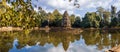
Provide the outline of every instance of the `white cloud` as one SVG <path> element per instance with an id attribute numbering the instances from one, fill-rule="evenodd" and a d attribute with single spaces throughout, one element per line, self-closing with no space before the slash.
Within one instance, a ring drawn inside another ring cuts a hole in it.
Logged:
<path id="1" fill-rule="evenodd" d="M 85 9 L 86 8 L 95 8 L 101 6 L 105 8 L 106 7 L 107 8 L 108 4 L 109 6 L 112 1 L 113 0 L 84 0 L 84 3 L 80 2 L 83 0 L 79 0 L 79 4 L 82 6 L 80 7 Z"/>
<path id="2" fill-rule="evenodd" d="M 9 50 L 9 52 L 65 52 L 64 48 L 63 47 L 62 44 L 59 44 L 57 47 L 55 47 L 52 44 L 47 44 L 43 46 L 40 46 L 36 44 L 37 45 L 29 46 L 29 45 L 27 45 L 21 48 L 21 49 L 18 49 L 16 46 L 14 46 Z M 80 45 L 79 44 L 76 44 L 76 43 L 80 43 L 80 42 L 72 43 L 69 45 L 68 50 L 66 52 L 100 52 L 99 50 L 96 49 L 96 46 L 86 46 L 86 45 L 83 45 L 83 44 L 81 45 L 81 44 Z M 13 45 L 15 45 L 15 43 Z M 82 42 L 81 42 L 82 43 Z"/>
<path id="3" fill-rule="evenodd" d="M 70 2 L 67 0 L 50 0 L 46 3 L 49 5 L 55 8 L 59 9 L 70 10 L 74 9 L 74 7 L 73 4 L 72 6 L 73 2 L 74 1 Z"/>
<path id="4" fill-rule="evenodd" d="M 75 8 L 75 6 L 73 6 L 74 2 L 74 0 L 71 2 L 70 2 L 67 0 L 39 0 L 39 2 L 34 2 L 36 5 L 36 3 L 44 9 L 48 11 L 54 11 L 52 10 L 57 9 L 62 13 L 64 13 L 62 12 L 66 10 L 70 13 L 68 14 L 72 14 L 73 13 L 78 15 L 79 13 L 78 12 L 81 12 L 81 10 L 86 12 L 93 11 L 93 8 L 95 11 L 96 8 L 100 6 L 106 9 L 108 9 L 109 8 L 110 10 L 110 6 L 113 4 L 114 5 L 119 8 L 120 8 L 119 5 L 120 7 L 120 0 L 78 0 L 77 4 L 78 2 L 80 4 L 80 8 Z M 74 11 L 77 11 L 77 14 L 76 12 Z"/>
<path id="5" fill-rule="evenodd" d="M 85 41 L 86 40 L 82 39 L 82 35 L 79 41 L 76 41 L 73 43 L 70 42 L 69 46 L 67 50 L 68 51 L 65 51 L 62 45 L 62 43 L 61 43 L 56 47 L 52 44 L 48 44 L 47 42 L 44 46 L 40 46 L 39 43 L 41 42 L 38 42 L 34 45 L 31 46 L 27 45 L 19 49 L 16 47 L 20 44 L 18 44 L 18 40 L 16 38 L 13 42 L 13 47 L 8 51 L 11 52 L 102 52 L 107 49 L 99 50 L 98 50 L 96 45 L 87 45 L 86 46 Z"/>
<path id="6" fill-rule="evenodd" d="M 119 11 L 120 9 L 120 0 L 115 0 L 113 4 L 113 5 L 117 7 L 117 11 Z"/>

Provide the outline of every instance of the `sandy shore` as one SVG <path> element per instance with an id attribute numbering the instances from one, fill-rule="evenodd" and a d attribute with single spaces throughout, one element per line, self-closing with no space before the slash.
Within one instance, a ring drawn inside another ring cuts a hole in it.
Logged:
<path id="1" fill-rule="evenodd" d="M 83 29 L 79 28 L 70 28 L 68 29 L 60 27 L 40 27 L 42 28 L 37 27 L 34 27 L 30 29 L 33 30 L 46 30 L 59 31 L 65 31 L 69 30 L 70 31 L 75 31 L 73 30 L 77 31 L 76 30 L 80 31 L 87 30 L 120 30 L 120 28 L 101 28 L 103 29 L 97 28 L 81 28 Z M 0 27 L 0 31 L 20 31 L 25 30 L 23 28 L 19 27 Z"/>
<path id="2" fill-rule="evenodd" d="M 0 31 L 15 31 L 13 30 L 19 31 L 24 30 L 22 28 L 18 27 L 2 27 L 1 26 Z"/>
<path id="3" fill-rule="evenodd" d="M 0 27 L 0 32 L 3 31 L 20 31 L 25 30 L 23 28 L 19 27 Z M 49 29 L 51 28 L 47 27 L 42 28 L 36 27 L 29 29 L 32 30 L 51 30 Z"/>

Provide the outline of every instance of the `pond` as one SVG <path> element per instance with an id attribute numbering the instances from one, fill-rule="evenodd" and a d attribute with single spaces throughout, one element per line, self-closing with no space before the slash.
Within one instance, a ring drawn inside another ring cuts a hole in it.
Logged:
<path id="1" fill-rule="evenodd" d="M 69 32 L 53 31 L 48 32 L 42 31 L 31 31 L 28 30 L 24 31 L 16 31 L 4 32 L 0 32 L 0 52 L 103 52 L 108 49 L 109 49 L 114 46 L 116 46 L 120 44 L 120 30 L 115 31 L 115 30 L 108 31 L 92 30 L 86 30 L 78 34 L 74 34 L 73 32 L 67 33 Z"/>

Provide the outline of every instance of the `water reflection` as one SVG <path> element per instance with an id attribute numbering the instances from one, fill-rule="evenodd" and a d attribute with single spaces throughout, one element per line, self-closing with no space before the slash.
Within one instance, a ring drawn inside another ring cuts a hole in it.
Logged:
<path id="1" fill-rule="evenodd" d="M 43 31 L 23 31 L 15 32 L 17 31 L 11 32 L 0 32 L 1 36 L 0 34 L 0 52 L 9 52 L 7 51 L 12 52 L 89 52 L 87 51 L 92 52 L 100 52 L 110 48 L 119 44 L 120 42 L 120 37 L 119 39 L 120 33 L 120 31 L 101 31 L 98 30 L 94 31 L 85 31 L 79 34 L 75 34 L 71 32 L 71 33 L 56 31 L 58 32 L 51 32 L 47 33 Z"/>
<path id="2" fill-rule="evenodd" d="M 38 41 L 35 45 L 31 46 L 27 45 L 19 49 L 17 48 L 18 44 L 18 40 L 16 38 L 13 43 L 13 45 L 12 49 L 9 50 L 9 52 L 65 52 L 65 51 L 62 46 L 62 44 L 60 44 L 56 47 L 53 47 L 55 46 L 51 44 L 47 44 L 44 46 L 40 46 Z M 85 39 L 80 39 L 80 41 L 75 41 L 75 43 L 72 43 L 68 46 L 70 46 L 66 52 L 81 52 L 79 51 L 84 52 L 98 52 L 100 51 L 93 49 L 97 47 L 95 46 L 86 46 L 84 40 Z M 92 47 L 94 48 L 91 48 Z"/>
<path id="3" fill-rule="evenodd" d="M 47 52 L 47 48 L 46 48 L 39 46 L 39 42 L 37 43 L 35 44 L 37 45 L 31 46 L 27 45 L 19 49 L 17 48 L 18 44 L 18 42 L 16 38 L 13 43 L 13 45 L 12 49 L 9 50 L 9 52 Z"/>
<path id="4" fill-rule="evenodd" d="M 101 33 L 98 29 L 97 31 L 85 31 L 81 34 L 84 34 L 82 35 L 85 41 L 86 45 L 97 45 L 98 49 L 101 50 L 106 48 L 110 48 L 119 44 L 120 44 L 120 37 L 119 39 L 120 35 L 120 31 L 113 31 L 115 30 L 111 31 L 113 30 L 110 31 Z"/>

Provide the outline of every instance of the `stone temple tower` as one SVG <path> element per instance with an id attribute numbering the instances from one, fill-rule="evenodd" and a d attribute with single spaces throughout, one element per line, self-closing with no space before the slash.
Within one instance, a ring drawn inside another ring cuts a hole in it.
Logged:
<path id="1" fill-rule="evenodd" d="M 68 13 L 67 12 L 66 10 L 63 15 L 62 22 L 62 27 L 69 28 L 71 28 L 71 24 Z"/>

